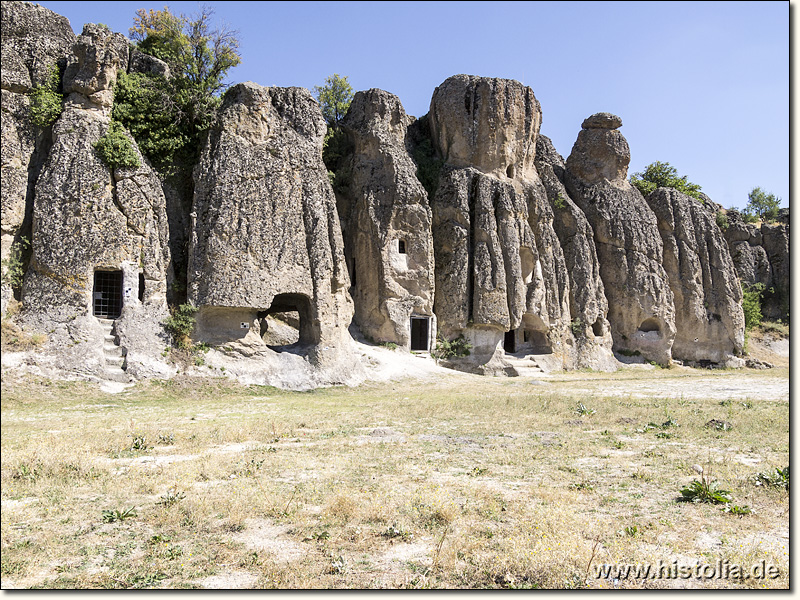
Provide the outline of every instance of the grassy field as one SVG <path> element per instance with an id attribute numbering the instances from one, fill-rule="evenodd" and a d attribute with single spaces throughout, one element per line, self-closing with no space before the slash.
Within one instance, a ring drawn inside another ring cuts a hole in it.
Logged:
<path id="1" fill-rule="evenodd" d="M 686 369 L 561 375 L 537 386 L 528 379 L 484 378 L 455 374 L 427 381 L 403 381 L 300 393 L 237 385 L 224 380 L 182 380 L 142 383 L 118 395 L 104 394 L 91 384 L 28 379 L 2 382 L 2 587 L 99 588 L 275 587 L 281 588 L 429 588 L 788 587 L 789 494 L 774 476 L 757 484 L 757 473 L 772 474 L 789 464 L 789 396 L 761 393 L 761 382 L 788 381 L 788 368 L 763 373 L 747 370 L 735 376 L 753 385 L 751 397 L 664 397 L 619 393 L 627 385 L 692 385 L 710 373 Z M 779 569 L 777 578 L 741 579 L 595 577 L 601 565 L 660 564 L 679 566 L 724 562 L 747 569 L 762 564 Z M 714 480 L 733 497 L 730 504 L 680 502 L 682 488 L 700 479 Z M 749 515 L 722 510 L 729 506 L 748 507 Z M 606 395 L 604 385 L 613 383 L 617 392 Z"/>

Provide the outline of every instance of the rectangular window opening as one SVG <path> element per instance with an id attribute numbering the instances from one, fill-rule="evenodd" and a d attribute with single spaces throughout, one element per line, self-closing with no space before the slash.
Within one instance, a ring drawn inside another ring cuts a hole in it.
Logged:
<path id="1" fill-rule="evenodd" d="M 93 312 L 94 316 L 99 318 L 116 319 L 121 315 L 122 305 L 122 293 L 123 275 L 122 271 L 95 271 L 94 277 L 93 298 Z"/>

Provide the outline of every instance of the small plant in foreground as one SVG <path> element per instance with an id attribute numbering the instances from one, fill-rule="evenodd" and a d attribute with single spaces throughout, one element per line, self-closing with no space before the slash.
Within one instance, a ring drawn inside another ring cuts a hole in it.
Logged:
<path id="1" fill-rule="evenodd" d="M 186 497 L 184 493 L 179 491 L 175 488 L 170 488 L 167 492 L 160 497 L 158 504 L 167 507 L 171 506 L 175 504 Z"/>
<path id="2" fill-rule="evenodd" d="M 589 416 L 595 414 L 597 410 L 588 408 L 582 403 L 578 403 L 576 411 L 578 415 L 583 416 Z"/>
<path id="3" fill-rule="evenodd" d="M 132 443 L 130 449 L 132 451 L 145 451 L 151 448 L 147 443 L 147 439 L 145 435 L 134 435 Z"/>
<path id="4" fill-rule="evenodd" d="M 717 481 L 711 479 L 711 471 L 709 469 L 707 474 L 701 474 L 701 480 L 694 480 L 686 487 L 681 490 L 682 501 L 697 503 L 707 503 L 720 504 L 733 502 L 729 491 L 720 488 Z"/>
<path id="5" fill-rule="evenodd" d="M 386 528 L 381 534 L 382 538 L 383 537 L 394 539 L 398 538 L 405 541 L 414 535 L 410 533 L 401 528 L 398 527 L 396 523 L 394 523 Z"/>
<path id="6" fill-rule="evenodd" d="M 735 515 L 741 517 L 752 513 L 751 509 L 747 505 L 741 506 L 730 504 L 722 508 L 721 511 L 722 512 Z"/>
<path id="7" fill-rule="evenodd" d="M 760 472 L 756 475 L 754 483 L 758 486 L 775 487 L 784 487 L 787 491 L 789 488 L 789 465 L 783 469 L 776 468 L 772 471 Z"/>
<path id="8" fill-rule="evenodd" d="M 117 521 L 124 521 L 127 519 L 132 518 L 137 516 L 137 512 L 134 506 L 124 511 L 114 510 L 102 510 L 102 521 L 105 523 L 113 523 Z"/>

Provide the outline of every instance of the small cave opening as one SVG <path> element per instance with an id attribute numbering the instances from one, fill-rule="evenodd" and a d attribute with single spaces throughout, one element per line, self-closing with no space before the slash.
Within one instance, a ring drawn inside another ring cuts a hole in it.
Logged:
<path id="1" fill-rule="evenodd" d="M 310 300 L 304 294 L 278 294 L 274 298 L 270 307 L 266 310 L 258 313 L 261 336 L 267 346 L 278 353 L 318 343 L 319 339 L 312 325 Z"/>
<path id="2" fill-rule="evenodd" d="M 516 350 L 516 330 L 511 330 L 506 332 L 505 331 L 503 347 L 506 353 L 514 353 Z"/>
<path id="3" fill-rule="evenodd" d="M 605 333 L 605 331 L 602 320 L 603 319 L 599 318 L 592 324 L 592 332 L 595 337 L 602 337 Z"/>
<path id="4" fill-rule="evenodd" d="M 404 239 L 400 239 L 399 241 L 398 239 L 398 250 L 399 254 L 405 254 L 407 253 L 406 248 L 406 242 Z"/>
<path id="5" fill-rule="evenodd" d="M 639 326 L 638 330 L 645 333 L 655 332 L 660 334 L 660 325 L 658 319 L 652 318 L 645 319 Z"/>
<path id="6" fill-rule="evenodd" d="M 513 179 L 515 175 L 515 167 L 513 164 L 509 164 L 506 170 L 506 173 L 509 178 Z"/>
<path id="7" fill-rule="evenodd" d="M 145 278 L 143 273 L 138 273 L 138 299 L 140 302 L 144 302 L 145 286 Z"/>

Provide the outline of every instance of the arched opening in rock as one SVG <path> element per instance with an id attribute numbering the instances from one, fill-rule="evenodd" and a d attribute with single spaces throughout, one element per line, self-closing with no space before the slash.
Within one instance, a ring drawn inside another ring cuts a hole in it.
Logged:
<path id="1" fill-rule="evenodd" d="M 98 270 L 94 273 L 93 296 L 93 315 L 98 318 L 115 319 L 121 315 L 122 305 L 123 272 L 121 270 L 109 271 Z"/>
<path id="2" fill-rule="evenodd" d="M 647 333 L 651 332 L 655 332 L 660 334 L 660 325 L 658 320 L 651 317 L 642 322 L 638 329 L 642 332 Z"/>
<path id="3" fill-rule="evenodd" d="M 309 298 L 302 294 L 279 294 L 274 297 L 272 304 L 266 311 L 260 311 L 258 315 L 262 338 L 267 346 L 278 352 L 284 351 L 295 345 L 303 346 L 316 344 L 320 341 L 312 326 L 311 311 L 311 304 Z"/>
<path id="4" fill-rule="evenodd" d="M 533 278 L 534 264 L 534 256 L 532 250 L 527 247 L 521 247 L 520 250 L 521 267 L 523 282 L 527 284 L 531 283 Z"/>
<path id="5" fill-rule="evenodd" d="M 398 241 L 398 252 L 401 254 L 406 254 L 406 241 L 402 239 L 401 239 L 399 240 Z"/>
<path id="6" fill-rule="evenodd" d="M 602 337 L 605 332 L 603 324 L 602 319 L 598 317 L 598 319 L 593 323 L 592 327 L 592 331 L 595 337 Z"/>
<path id="7" fill-rule="evenodd" d="M 506 170 L 506 173 L 508 177 L 513 179 L 515 175 L 515 168 L 513 164 L 509 164 Z"/>

